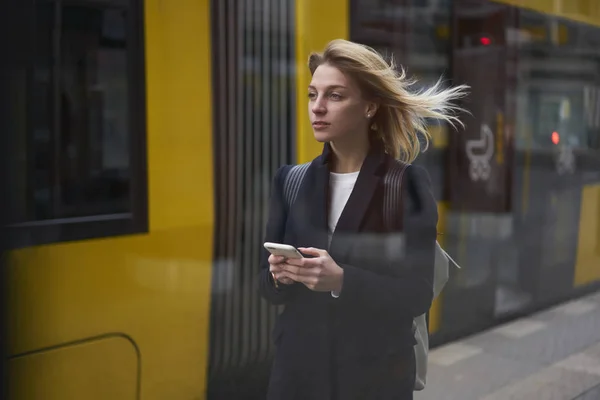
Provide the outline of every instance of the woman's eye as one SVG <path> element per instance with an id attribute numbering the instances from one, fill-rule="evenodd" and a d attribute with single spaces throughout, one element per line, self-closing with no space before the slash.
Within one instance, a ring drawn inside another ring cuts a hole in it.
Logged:
<path id="1" fill-rule="evenodd" d="M 339 94 L 333 93 L 332 93 L 330 97 L 334 100 L 340 100 L 342 98 Z"/>
<path id="2" fill-rule="evenodd" d="M 316 94 L 311 92 L 308 93 L 308 98 L 311 99 L 312 99 L 316 98 Z"/>

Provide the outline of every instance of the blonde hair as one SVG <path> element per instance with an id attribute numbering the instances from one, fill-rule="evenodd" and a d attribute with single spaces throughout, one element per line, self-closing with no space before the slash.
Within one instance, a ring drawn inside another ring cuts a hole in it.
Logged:
<path id="1" fill-rule="evenodd" d="M 312 76 L 319 65 L 327 64 L 337 68 L 357 82 L 365 98 L 378 103 L 379 107 L 373 121 L 372 129 L 376 130 L 384 143 L 385 151 L 395 158 L 408 163 L 413 162 L 421 151 L 420 133 L 425 139 L 425 150 L 428 146 L 431 136 L 427 129 L 426 118 L 432 118 L 446 121 L 454 127 L 456 123 L 464 127 L 463 123 L 453 114 L 465 110 L 450 103 L 467 95 L 468 86 L 464 85 L 443 89 L 441 79 L 431 88 L 416 93 L 408 90 L 417 81 L 407 79 L 404 69 L 397 71 L 393 58 L 388 62 L 371 47 L 340 39 L 329 42 L 322 53 L 312 53 L 307 63 Z"/>

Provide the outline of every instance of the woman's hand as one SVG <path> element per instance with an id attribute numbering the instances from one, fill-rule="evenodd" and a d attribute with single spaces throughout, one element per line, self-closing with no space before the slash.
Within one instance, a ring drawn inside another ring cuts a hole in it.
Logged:
<path id="1" fill-rule="evenodd" d="M 280 283 L 287 285 L 294 283 L 295 282 L 286 275 L 282 267 L 283 264 L 286 259 L 281 256 L 276 256 L 271 254 L 268 259 L 270 266 L 270 271 L 275 282 Z"/>
<path id="2" fill-rule="evenodd" d="M 285 276 L 292 280 L 303 284 L 310 289 L 314 291 L 332 291 L 340 293 L 343 285 L 343 270 L 331 257 L 326 250 L 311 248 L 298 248 L 299 251 L 305 254 L 315 256 L 315 258 L 287 259 L 282 263 L 277 265 Z"/>

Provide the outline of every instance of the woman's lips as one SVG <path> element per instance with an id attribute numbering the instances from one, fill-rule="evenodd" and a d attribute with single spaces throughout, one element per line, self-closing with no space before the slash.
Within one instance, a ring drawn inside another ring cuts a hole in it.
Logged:
<path id="1" fill-rule="evenodd" d="M 318 130 L 327 128 L 331 124 L 321 121 L 316 121 L 312 123 L 313 128 Z"/>

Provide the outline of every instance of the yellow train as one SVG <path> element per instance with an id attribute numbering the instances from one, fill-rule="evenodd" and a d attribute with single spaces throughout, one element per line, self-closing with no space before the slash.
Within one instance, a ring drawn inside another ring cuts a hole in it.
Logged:
<path id="1" fill-rule="evenodd" d="M 450 82 L 469 82 L 474 92 L 465 105 L 473 112 L 465 131 L 453 132 L 432 122 L 433 145 L 418 161 L 430 171 L 438 200 L 443 244 L 462 266 L 431 310 L 429 321 L 434 344 L 593 288 L 600 282 L 600 47 L 600 5 L 591 0 L 445 0 L 267 0 L 257 1 L 193 0 L 39 0 L 25 3 L 14 0 L 3 16 L 10 39 L 5 43 L 11 59 L 5 97 L 11 100 L 3 125 L 8 150 L 8 236 L 10 250 L 4 260 L 5 330 L 10 399 L 216 399 L 261 398 L 272 350 L 269 334 L 277 311 L 268 307 L 258 296 L 255 283 L 271 176 L 280 164 L 310 161 L 321 149 L 312 137 L 306 116 L 307 58 L 310 51 L 321 49 L 330 38 L 357 40 L 391 54 L 425 85 L 443 75 Z"/>

